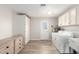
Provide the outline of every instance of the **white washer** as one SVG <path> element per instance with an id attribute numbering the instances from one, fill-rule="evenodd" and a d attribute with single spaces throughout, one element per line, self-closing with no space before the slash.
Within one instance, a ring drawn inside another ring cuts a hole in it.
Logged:
<path id="1" fill-rule="evenodd" d="M 60 53 L 69 53 L 69 39 L 73 37 L 73 34 L 70 32 L 62 31 L 64 32 L 52 33 L 52 39 L 53 43 L 57 49 L 58 49 Z"/>

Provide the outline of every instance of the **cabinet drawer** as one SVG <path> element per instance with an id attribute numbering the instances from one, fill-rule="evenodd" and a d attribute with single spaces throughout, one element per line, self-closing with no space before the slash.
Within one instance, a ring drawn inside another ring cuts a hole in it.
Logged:
<path id="1" fill-rule="evenodd" d="M 14 48 L 10 48 L 6 49 L 2 48 L 0 50 L 0 54 L 13 54 L 14 52 Z"/>
<path id="2" fill-rule="evenodd" d="M 0 53 L 3 54 L 10 53 L 14 53 L 14 41 L 10 41 L 6 43 L 1 46 L 0 47 Z"/>
<path id="3" fill-rule="evenodd" d="M 1 48 L 5 49 L 14 48 L 14 41 L 10 41 L 6 43 L 0 47 Z"/>

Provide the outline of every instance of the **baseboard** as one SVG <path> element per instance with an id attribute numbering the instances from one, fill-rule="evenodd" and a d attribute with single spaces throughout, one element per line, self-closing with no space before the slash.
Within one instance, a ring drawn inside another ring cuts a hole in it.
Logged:
<path id="1" fill-rule="evenodd" d="M 31 40 L 27 40 L 26 42 L 25 40 L 25 44 L 26 44 Z"/>
<path id="2" fill-rule="evenodd" d="M 30 39 L 33 40 L 41 40 L 39 39 Z"/>
<path id="3" fill-rule="evenodd" d="M 52 40 L 50 39 L 30 39 L 33 40 Z"/>

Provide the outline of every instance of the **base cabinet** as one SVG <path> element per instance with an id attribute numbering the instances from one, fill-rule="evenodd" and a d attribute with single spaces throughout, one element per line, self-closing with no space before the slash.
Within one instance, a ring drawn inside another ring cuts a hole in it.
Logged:
<path id="1" fill-rule="evenodd" d="M 1 46 L 0 47 L 0 54 L 14 54 L 14 41 L 13 40 L 6 43 Z"/>
<path id="2" fill-rule="evenodd" d="M 0 45 L 0 54 L 16 54 L 20 52 L 24 47 L 24 38 L 21 36 L 18 36 L 10 38 L 10 40 L 6 39 L 4 39 L 8 41 L 1 41 L 3 44 Z"/>

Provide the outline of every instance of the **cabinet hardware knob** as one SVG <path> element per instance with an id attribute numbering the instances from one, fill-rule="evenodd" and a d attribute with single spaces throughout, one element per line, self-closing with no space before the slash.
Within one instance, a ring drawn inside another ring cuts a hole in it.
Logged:
<path id="1" fill-rule="evenodd" d="M 21 48 L 20 46 L 19 48 Z"/>
<path id="2" fill-rule="evenodd" d="M 10 48 L 8 46 L 5 48 Z"/>
<path id="3" fill-rule="evenodd" d="M 21 43 L 18 44 L 21 45 Z"/>
<path id="4" fill-rule="evenodd" d="M 5 54 L 10 54 L 8 52 Z"/>
<path id="5" fill-rule="evenodd" d="M 21 41 L 20 39 L 19 41 Z"/>

